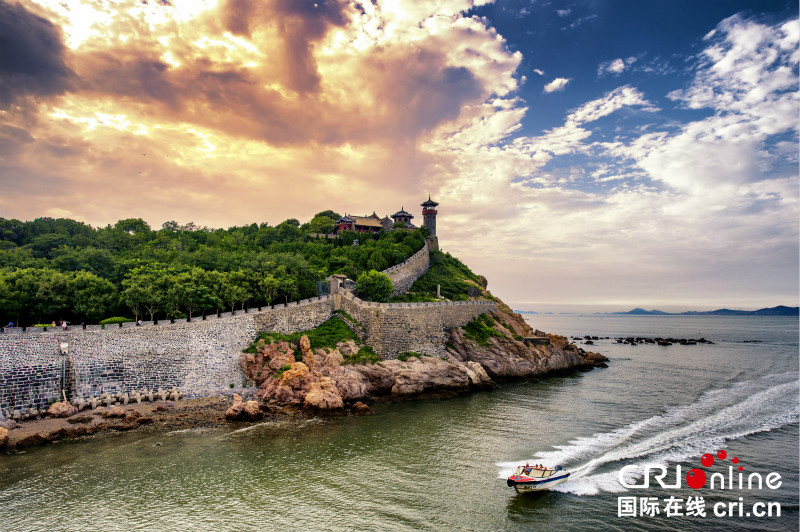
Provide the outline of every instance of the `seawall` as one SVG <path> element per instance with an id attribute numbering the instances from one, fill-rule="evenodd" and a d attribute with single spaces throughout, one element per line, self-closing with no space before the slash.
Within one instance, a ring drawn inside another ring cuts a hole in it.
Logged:
<path id="1" fill-rule="evenodd" d="M 437 356 L 444 354 L 449 329 L 464 325 L 478 315 L 496 309 L 496 304 L 492 301 L 475 301 L 412 303 L 383 303 L 365 302 L 348 292 L 336 295 L 335 306 L 343 310 L 362 325 L 367 335 L 367 343 L 373 347 L 375 352 L 386 358 L 396 358 L 400 353 L 413 352 Z"/>
<path id="2" fill-rule="evenodd" d="M 347 292 L 246 312 L 228 313 L 172 323 L 112 326 L 103 329 L 98 326 L 71 327 L 66 331 L 56 328 L 37 328 L 4 330 L 0 335 L 0 412 L 30 407 L 41 408 L 60 397 L 62 384 L 69 398 L 95 396 L 109 392 L 178 387 L 187 397 L 209 395 L 243 387 L 239 360 L 242 350 L 262 331 L 289 333 L 314 328 L 330 318 L 336 309 L 342 309 L 363 325 L 367 342 L 386 359 L 407 351 L 436 355 L 444 354 L 448 329 L 465 324 L 475 316 L 494 309 L 496 303 L 489 301 L 418 303 L 372 303 L 362 301 Z M 62 344 L 66 344 L 66 355 L 61 354 Z"/>

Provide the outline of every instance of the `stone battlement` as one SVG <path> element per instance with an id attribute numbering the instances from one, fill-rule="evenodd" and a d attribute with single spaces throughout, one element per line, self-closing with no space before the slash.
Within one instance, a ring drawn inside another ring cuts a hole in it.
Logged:
<path id="1" fill-rule="evenodd" d="M 68 397 L 83 397 L 141 389 L 178 388 L 187 396 L 203 396 L 241 388 L 243 383 L 239 363 L 242 350 L 262 331 L 289 333 L 314 328 L 333 316 L 335 310 L 342 309 L 365 326 L 366 341 L 382 356 L 391 358 L 408 351 L 436 355 L 444 353 L 447 329 L 465 324 L 477 315 L 495 309 L 493 301 L 475 301 L 416 303 L 382 303 L 366 302 L 347 292 L 245 312 L 239 311 L 185 320 L 150 322 L 137 326 L 133 323 L 116 326 L 70 326 L 67 332 L 58 327 L 5 330 L 0 336 L 0 411 L 31 406 L 41 408 L 59 396 L 64 381 Z M 61 343 L 67 344 L 67 356 L 61 354 Z"/>

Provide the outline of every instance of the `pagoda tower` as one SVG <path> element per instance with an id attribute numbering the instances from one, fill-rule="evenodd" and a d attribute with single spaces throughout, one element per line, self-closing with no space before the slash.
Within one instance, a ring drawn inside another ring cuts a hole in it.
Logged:
<path id="1" fill-rule="evenodd" d="M 430 194 L 428 200 L 421 204 L 423 217 L 423 225 L 429 232 L 431 236 L 436 237 L 436 219 L 438 203 L 430 199 Z"/>

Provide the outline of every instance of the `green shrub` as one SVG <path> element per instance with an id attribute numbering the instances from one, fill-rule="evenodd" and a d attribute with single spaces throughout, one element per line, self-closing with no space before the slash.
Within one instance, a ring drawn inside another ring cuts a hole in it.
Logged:
<path id="1" fill-rule="evenodd" d="M 357 320 L 355 319 L 346 312 L 342 310 L 336 310 L 334 313 L 339 314 L 349 320 L 351 324 L 355 325 L 363 329 L 365 328 L 363 324 Z"/>
<path id="2" fill-rule="evenodd" d="M 365 363 L 373 364 L 378 362 L 381 360 L 379 355 L 375 352 L 371 346 L 366 345 L 361 347 L 358 353 L 354 355 L 343 355 L 345 365 L 346 364 L 367 364 Z"/>
<path id="3" fill-rule="evenodd" d="M 120 317 L 111 317 L 101 321 L 100 324 L 103 325 L 116 324 L 130 322 L 136 321 L 132 318 Z"/>
<path id="4" fill-rule="evenodd" d="M 279 379 L 285 371 L 290 370 L 291 366 L 287 364 L 282 367 L 278 370 L 274 376 L 275 379 Z"/>
<path id="5" fill-rule="evenodd" d="M 318 327 L 314 329 L 287 334 L 277 333 L 273 332 L 269 333 L 260 333 L 258 337 L 243 351 L 249 353 L 255 353 L 257 348 L 258 341 L 262 339 L 268 343 L 277 342 L 282 340 L 292 344 L 297 344 L 302 336 L 308 336 L 312 349 L 321 348 L 335 348 L 337 343 L 352 340 L 358 342 L 358 338 L 346 324 L 338 319 L 329 319 Z"/>
<path id="6" fill-rule="evenodd" d="M 495 323 L 493 318 L 487 312 L 476 317 L 464 326 L 463 329 L 466 337 L 474 341 L 480 345 L 485 346 L 490 337 L 497 337 L 504 338 L 505 336 L 494 328 Z"/>
<path id="7" fill-rule="evenodd" d="M 418 353 L 416 352 L 405 352 L 400 354 L 397 358 L 402 361 L 406 361 L 409 359 L 407 358 L 415 357 L 420 358 L 424 356 L 430 356 L 430 355 Z"/>
<path id="8" fill-rule="evenodd" d="M 388 275 L 375 270 L 371 270 L 360 275 L 357 280 L 355 289 L 359 296 L 363 299 L 380 302 L 388 299 L 394 289 L 392 282 Z"/>

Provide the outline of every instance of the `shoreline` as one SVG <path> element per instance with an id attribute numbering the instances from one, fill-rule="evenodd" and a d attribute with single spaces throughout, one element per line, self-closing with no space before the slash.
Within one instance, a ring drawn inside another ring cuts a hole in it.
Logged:
<path id="1" fill-rule="evenodd" d="M 0 453 L 10 453 L 32 447 L 67 441 L 79 441 L 85 438 L 105 437 L 127 432 L 153 434 L 201 428 L 232 427 L 244 427 L 261 423 L 267 420 L 304 420 L 320 415 L 331 417 L 370 415 L 372 410 L 366 412 L 351 407 L 337 413 L 313 412 L 294 407 L 270 405 L 268 409 L 262 409 L 263 417 L 251 420 L 225 418 L 234 401 L 232 394 L 180 399 L 176 401 L 161 401 L 85 409 L 70 417 L 56 417 L 50 416 L 22 421 L 8 431 L 6 445 L 0 445 Z M 414 400 L 448 399 L 472 393 L 493 390 L 493 388 L 475 389 L 443 388 L 439 390 L 404 396 L 379 396 L 372 399 L 371 404 L 388 404 Z M 499 379 L 497 383 L 537 382 L 551 378 L 589 371 L 594 368 L 581 367 L 568 370 L 553 371 L 543 375 L 515 376 Z M 243 391 L 245 400 L 255 399 L 258 388 L 253 387 Z M 119 410 L 109 415 L 113 409 L 121 409 L 125 413 L 119 416 Z"/>

